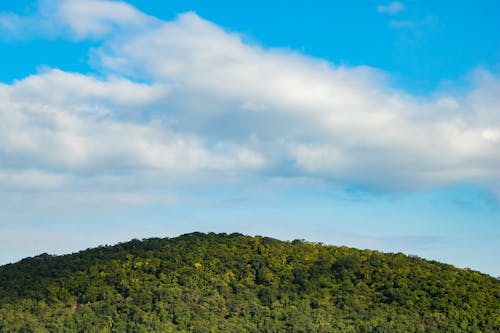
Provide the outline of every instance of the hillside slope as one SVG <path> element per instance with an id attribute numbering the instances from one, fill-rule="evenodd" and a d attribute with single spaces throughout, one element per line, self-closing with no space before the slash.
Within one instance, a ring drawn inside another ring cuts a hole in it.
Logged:
<path id="1" fill-rule="evenodd" d="M 193 233 L 170 239 L 135 240 L 113 246 L 100 247 L 65 256 L 42 255 L 0 267 L 0 332 L 305 332 L 500 332 L 500 281 L 484 274 L 400 254 L 383 254 L 379 252 L 324 245 L 300 241 L 286 242 L 264 237 L 252 237 L 236 234 Z"/>

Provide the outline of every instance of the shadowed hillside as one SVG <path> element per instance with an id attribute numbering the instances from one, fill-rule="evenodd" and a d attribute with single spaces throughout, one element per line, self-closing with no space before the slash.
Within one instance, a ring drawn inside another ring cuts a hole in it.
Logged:
<path id="1" fill-rule="evenodd" d="M 112 246 L 101 247 L 63 256 L 52 256 L 45 254 L 0 267 L 0 332 L 277 332 L 500 332 L 500 281 L 484 274 L 414 257 L 323 245 L 301 241 L 286 242 L 264 237 L 252 237 L 236 234 L 192 233 L 175 238 L 136 240 Z"/>

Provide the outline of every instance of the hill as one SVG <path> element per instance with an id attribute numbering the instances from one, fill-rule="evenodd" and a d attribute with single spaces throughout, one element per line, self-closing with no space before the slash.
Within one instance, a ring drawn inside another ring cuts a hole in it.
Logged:
<path id="1" fill-rule="evenodd" d="M 53 256 L 45 254 L 0 267 L 0 332 L 286 332 L 500 332 L 500 280 L 474 271 L 459 269 L 449 265 L 400 254 L 385 254 L 375 251 L 329 246 L 301 241 L 285 242 L 265 237 L 252 237 L 236 234 L 192 233 L 175 238 L 136 240 L 112 246 L 99 247 L 64 256 Z"/>

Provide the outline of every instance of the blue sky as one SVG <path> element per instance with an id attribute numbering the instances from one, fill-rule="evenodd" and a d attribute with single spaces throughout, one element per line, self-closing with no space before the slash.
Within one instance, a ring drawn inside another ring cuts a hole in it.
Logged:
<path id="1" fill-rule="evenodd" d="M 269 235 L 283 239 L 301 238 L 327 243 L 419 255 L 500 276 L 496 255 L 500 250 L 500 19 L 500 5 L 493 1 L 434 2 L 412 1 L 288 2 L 174 1 L 146 1 L 59 0 L 6 2 L 0 6 L 0 106 L 0 264 L 43 252 L 64 253 L 92 246 L 151 236 L 172 236 L 197 230 Z"/>

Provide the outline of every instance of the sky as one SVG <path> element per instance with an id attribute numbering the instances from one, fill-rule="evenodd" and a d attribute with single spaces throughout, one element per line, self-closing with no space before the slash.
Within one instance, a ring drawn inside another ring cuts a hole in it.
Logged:
<path id="1" fill-rule="evenodd" d="M 0 1 L 0 265 L 42 253 L 63 254 L 95 246 L 148 237 L 171 237 L 193 231 L 233 232 L 274 237 L 285 240 L 297 239 L 416 255 L 500 277 L 500 113 L 500 3 L 493 1 L 259 1 L 144 0 L 124 1 L 82 0 Z"/>

